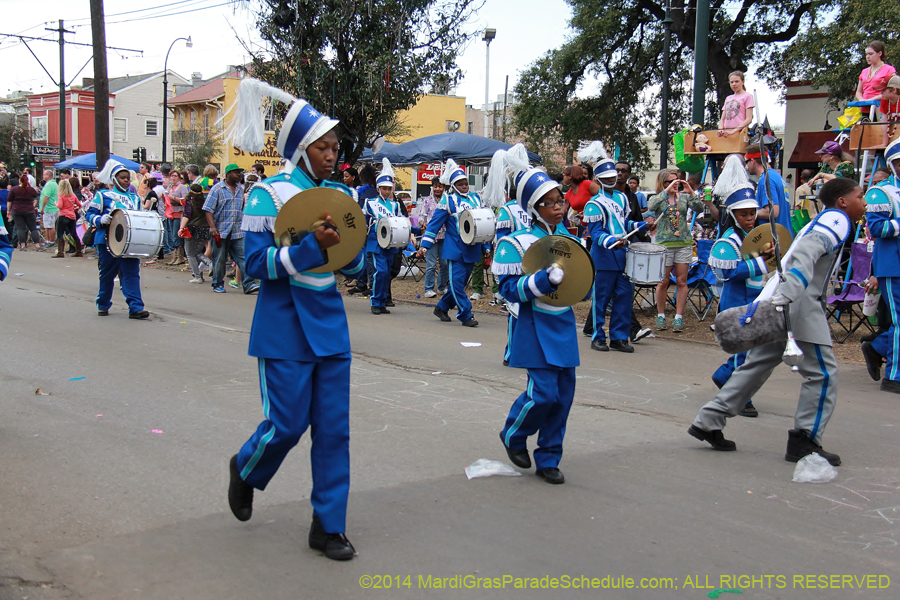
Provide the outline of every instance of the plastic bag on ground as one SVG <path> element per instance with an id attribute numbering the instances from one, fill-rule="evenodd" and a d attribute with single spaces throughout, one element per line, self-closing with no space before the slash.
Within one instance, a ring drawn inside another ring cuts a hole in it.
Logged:
<path id="1" fill-rule="evenodd" d="M 482 458 L 477 460 L 472 464 L 464 469 L 468 479 L 483 477 L 487 477 L 495 475 L 506 476 L 521 476 L 521 473 L 504 463 L 498 461 L 494 461 Z"/>
<path id="2" fill-rule="evenodd" d="M 828 483 L 838 476 L 838 472 L 825 458 L 814 452 L 802 458 L 798 462 L 793 475 L 793 481 L 800 483 Z"/>

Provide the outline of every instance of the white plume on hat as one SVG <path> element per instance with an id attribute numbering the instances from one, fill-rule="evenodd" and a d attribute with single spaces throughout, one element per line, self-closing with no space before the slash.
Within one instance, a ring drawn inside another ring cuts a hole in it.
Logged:
<path id="1" fill-rule="evenodd" d="M 742 188 L 752 188 L 746 169 L 744 167 L 742 157 L 736 154 L 732 154 L 727 157 L 724 163 L 723 169 L 714 186 L 713 193 L 724 200 L 733 193 Z"/>
<path id="2" fill-rule="evenodd" d="M 297 99 L 287 92 L 257 79 L 247 77 L 241 80 L 237 96 L 237 100 L 228 113 L 234 112 L 234 117 L 224 134 L 225 140 L 235 146 L 249 152 L 258 152 L 263 150 L 265 146 L 265 139 L 264 120 L 265 108 L 263 104 L 263 97 L 269 97 L 289 105 L 293 104 Z"/>
<path id="3" fill-rule="evenodd" d="M 115 183 L 115 177 L 117 173 L 123 170 L 129 170 L 121 163 L 114 159 L 108 159 L 101 171 L 95 174 L 95 176 L 99 182 L 106 184 L 111 184 Z"/>
<path id="4" fill-rule="evenodd" d="M 482 192 L 483 199 L 492 207 L 499 207 L 506 203 L 506 198 L 510 185 L 510 177 L 518 173 L 526 171 L 529 167 L 529 161 L 527 151 L 523 144 L 519 143 L 507 150 L 498 150 L 492 158 L 488 174 L 488 180 Z"/>
<path id="5" fill-rule="evenodd" d="M 446 161 L 440 177 L 440 182 L 446 186 L 450 184 L 450 179 L 454 172 L 459 169 L 457 163 L 451 158 Z"/>
<path id="6" fill-rule="evenodd" d="M 602 142 L 598 140 L 591 142 L 582 142 L 577 153 L 578 160 L 592 165 L 603 159 L 607 159 L 608 155 Z"/>
<path id="7" fill-rule="evenodd" d="M 381 182 L 385 177 L 389 177 L 392 183 L 395 178 L 395 173 L 389 160 L 387 157 L 383 157 L 382 163 L 382 167 L 381 171 L 378 176 L 378 181 Z"/>

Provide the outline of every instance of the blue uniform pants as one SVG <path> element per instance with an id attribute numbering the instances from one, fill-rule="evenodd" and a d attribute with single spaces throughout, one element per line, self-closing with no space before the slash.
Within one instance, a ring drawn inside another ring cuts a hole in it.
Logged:
<path id="1" fill-rule="evenodd" d="M 310 503 L 327 533 L 344 533 L 350 480 L 349 449 L 349 391 L 351 358 L 349 354 L 324 358 L 317 362 L 305 362 L 259 358 L 259 376 L 264 418 L 253 435 L 244 445 L 238 455 L 237 465 L 243 479 L 256 489 L 264 490 L 288 453 L 309 427 L 311 431 L 311 468 L 313 484 Z"/>
<path id="2" fill-rule="evenodd" d="M 391 267 L 393 263 L 396 252 L 382 249 L 380 253 L 367 253 L 374 265 L 374 273 L 372 279 L 372 292 L 370 298 L 370 303 L 372 307 L 384 307 L 390 290 L 391 280 Z"/>
<path id="3" fill-rule="evenodd" d="M 726 362 L 721 365 L 713 374 L 713 378 L 720 388 L 726 383 L 736 369 L 745 362 L 747 354 L 748 353 L 744 352 L 729 357 Z"/>
<path id="4" fill-rule="evenodd" d="M 99 271 L 99 290 L 96 300 L 96 305 L 99 310 L 108 310 L 112 305 L 112 298 L 115 277 L 119 276 L 122 290 L 129 308 L 129 314 L 144 310 L 140 289 L 140 258 L 117 258 L 111 255 L 105 242 L 94 245 L 98 255 Z"/>
<path id="5" fill-rule="evenodd" d="M 618 340 L 629 340 L 633 295 L 633 286 L 622 271 L 596 271 L 593 292 L 592 310 L 594 326 L 592 341 L 607 341 L 603 328 L 605 321 L 605 311 L 608 304 L 612 306 L 609 328 L 609 339 L 613 341 Z"/>
<path id="6" fill-rule="evenodd" d="M 465 291 L 465 287 L 475 263 L 468 263 L 457 260 L 448 260 L 450 281 L 448 289 L 436 306 L 442 311 L 447 312 L 454 307 L 458 307 L 457 319 L 462 322 L 468 321 L 472 316 L 471 310 L 472 306 Z"/>
<path id="7" fill-rule="evenodd" d="M 576 376 L 574 367 L 564 368 L 554 368 L 529 368 L 526 392 L 520 395 L 512 406 L 502 432 L 504 443 L 510 448 L 516 450 L 526 449 L 526 442 L 528 437 L 538 432 L 537 447 L 533 454 L 536 469 L 558 467 L 562 454 L 567 419 L 574 399 Z"/>
<path id="8" fill-rule="evenodd" d="M 892 324 L 886 333 L 879 336 L 873 343 L 876 350 L 885 357 L 887 361 L 883 378 L 896 381 L 900 380 L 900 338 L 900 288 L 900 277 L 877 277 L 878 283 L 882 292 L 882 296 L 888 304 L 892 320 Z"/>

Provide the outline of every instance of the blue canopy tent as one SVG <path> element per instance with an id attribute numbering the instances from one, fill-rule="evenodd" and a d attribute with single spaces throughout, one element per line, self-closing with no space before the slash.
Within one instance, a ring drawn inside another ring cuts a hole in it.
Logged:
<path id="1" fill-rule="evenodd" d="M 94 171 L 98 169 L 96 162 L 96 153 L 90 153 L 88 154 L 80 155 L 55 164 L 54 166 L 58 169 L 68 168 L 69 169 Z M 129 159 L 114 155 L 110 155 L 110 158 L 116 160 L 131 171 L 139 171 L 139 164 Z"/>
<path id="2" fill-rule="evenodd" d="M 361 156 L 359 157 L 358 162 L 373 162 L 373 153 L 371 148 L 365 148 Z M 397 144 L 385 142 L 382 147 L 379 156 L 379 160 L 381 160 L 381 154 L 385 152 L 389 152 L 396 148 Z"/>
<path id="3" fill-rule="evenodd" d="M 511 148 L 511 145 L 500 141 L 465 133 L 456 132 L 433 135 L 406 142 L 389 149 L 384 148 L 374 156 L 374 162 L 380 162 L 385 155 L 394 166 L 411 166 L 439 161 L 443 162 L 451 158 L 461 165 L 487 165 L 497 150 Z M 528 151 L 528 156 L 533 163 L 542 164 L 542 158 L 538 154 Z"/>

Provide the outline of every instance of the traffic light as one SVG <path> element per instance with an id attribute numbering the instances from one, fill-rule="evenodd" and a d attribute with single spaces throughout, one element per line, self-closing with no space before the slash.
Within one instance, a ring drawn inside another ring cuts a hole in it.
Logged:
<path id="1" fill-rule="evenodd" d="M 135 148 L 132 153 L 133 159 L 136 163 L 141 161 L 140 154 L 140 148 Z"/>
<path id="2" fill-rule="evenodd" d="M 24 151 L 20 153 L 20 164 L 24 167 L 28 165 L 29 153 L 26 151 Z"/>
<path id="3" fill-rule="evenodd" d="M 141 147 L 140 150 L 140 161 L 138 162 L 146 162 L 147 158 L 147 150 L 145 147 Z"/>
<path id="4" fill-rule="evenodd" d="M 36 168 L 37 164 L 36 158 L 33 154 L 29 154 L 28 157 L 28 163 L 27 163 L 32 169 L 33 170 Z"/>

